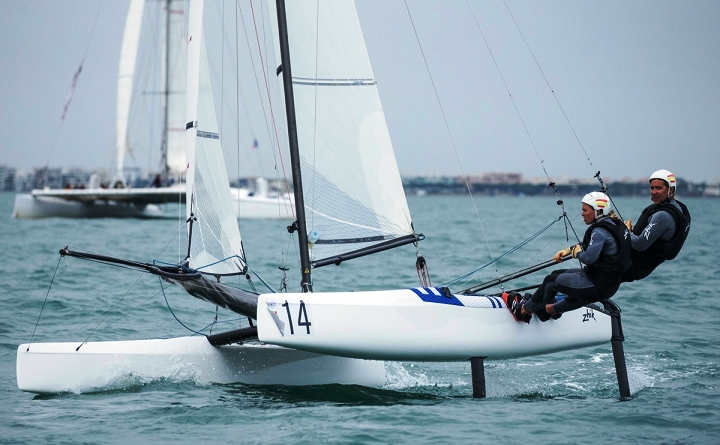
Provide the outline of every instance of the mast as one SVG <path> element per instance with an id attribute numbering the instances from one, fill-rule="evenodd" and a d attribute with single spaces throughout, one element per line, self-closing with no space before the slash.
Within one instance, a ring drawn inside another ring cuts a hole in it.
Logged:
<path id="1" fill-rule="evenodd" d="M 171 0 L 166 0 L 166 17 L 165 40 L 165 84 L 163 93 L 165 97 L 164 110 L 164 124 L 162 144 L 161 148 L 162 178 L 162 185 L 167 185 L 169 181 L 168 152 L 169 113 L 168 111 L 169 105 L 169 96 L 170 76 L 169 72 L 170 62 L 170 30 Z"/>
<path id="2" fill-rule="evenodd" d="M 297 220 L 289 230 L 297 230 L 301 265 L 301 287 L 303 292 L 312 292 L 311 267 L 308 244 L 304 202 L 302 188 L 300 161 L 293 91 L 291 66 L 290 59 L 286 15 L 284 0 L 276 0 L 281 60 L 281 68 L 283 76 L 283 82 L 291 164 Z"/>

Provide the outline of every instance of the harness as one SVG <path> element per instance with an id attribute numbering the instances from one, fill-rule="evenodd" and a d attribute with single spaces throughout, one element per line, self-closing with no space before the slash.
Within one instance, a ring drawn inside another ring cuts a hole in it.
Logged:
<path id="1" fill-rule="evenodd" d="M 608 231 L 612 236 L 616 242 L 618 247 L 618 252 L 614 254 L 606 254 L 601 252 L 598 258 L 593 264 L 585 265 L 585 272 L 601 294 L 614 289 L 622 280 L 622 274 L 631 267 L 632 263 L 631 254 L 631 242 L 629 230 L 621 223 L 614 222 L 609 218 L 603 218 L 590 226 L 585 233 L 582 244 L 585 250 L 589 245 L 592 233 L 597 228 L 602 228 Z"/>
<path id="2" fill-rule="evenodd" d="M 673 217 L 675 224 L 675 232 L 669 241 L 657 238 L 649 248 L 644 251 L 632 250 L 632 272 L 624 281 L 631 281 L 638 280 L 646 277 L 656 268 L 666 260 L 674 259 L 680 251 L 689 233 L 691 219 L 689 211 L 684 204 L 676 200 L 675 202 L 681 207 L 682 212 L 668 202 L 660 204 L 653 204 L 645 208 L 641 214 L 633 230 L 634 234 L 639 236 L 648 225 L 650 217 L 657 212 L 664 211 Z"/>
<path id="3" fill-rule="evenodd" d="M 670 260 L 675 258 L 681 250 L 688 235 L 691 222 L 691 217 L 688 209 L 684 204 L 676 200 L 676 203 L 681 207 L 682 211 L 668 202 L 659 204 L 653 204 L 645 208 L 642 212 L 633 230 L 634 234 L 639 236 L 648 225 L 650 217 L 657 212 L 664 211 L 671 215 L 675 222 L 675 232 L 670 240 L 657 239 L 649 248 L 643 251 L 664 260 Z"/>

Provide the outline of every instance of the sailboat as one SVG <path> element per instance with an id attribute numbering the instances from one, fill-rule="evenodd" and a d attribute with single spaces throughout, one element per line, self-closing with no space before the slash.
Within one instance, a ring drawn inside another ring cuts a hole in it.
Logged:
<path id="1" fill-rule="evenodd" d="M 215 335 L 129 341 L 36 343 L 19 345 L 17 360 L 17 382 L 21 390 L 37 393 L 78 392 L 100 390 L 111 386 L 131 375 L 151 379 L 171 378 L 180 371 L 190 372 L 197 383 L 233 383 L 303 385 L 335 383 L 380 386 L 385 383 L 385 366 L 383 362 L 336 357 L 296 350 L 248 340 L 257 339 L 257 328 L 253 326 Z M 186 184 L 188 200 L 187 211 L 190 222 L 187 263 L 172 267 L 157 266 L 64 250 L 63 255 L 82 257 L 150 271 L 185 288 L 190 294 L 222 307 L 244 314 L 257 302 L 257 294 L 227 286 L 202 276 L 225 277 L 248 272 L 224 162 L 203 35 L 203 0 L 191 2 L 188 50 L 187 161 L 189 165 Z"/>
<path id="2" fill-rule="evenodd" d="M 17 194 L 12 216 L 22 218 L 67 217 L 74 218 L 114 217 L 130 217 L 151 218 L 164 216 L 164 210 L 159 204 L 185 202 L 184 178 L 186 169 L 184 124 L 185 116 L 186 27 L 185 1 L 167 0 L 154 6 L 162 8 L 162 13 L 149 16 L 145 13 L 147 2 L 143 0 L 131 0 L 124 28 L 118 71 L 116 113 L 116 158 L 112 180 L 107 187 L 102 186 L 97 175 L 92 175 L 88 184 L 81 188 L 51 189 L 47 188 L 34 189 L 29 193 Z M 160 93 L 163 97 L 161 159 L 162 169 L 151 187 L 130 187 L 124 173 L 125 158 L 129 150 L 129 134 L 133 96 L 141 96 L 155 93 L 144 91 L 138 92 L 136 69 L 143 23 L 162 21 L 164 31 L 162 55 L 155 58 L 160 62 L 163 87 Z M 237 218 L 290 218 L 292 199 L 286 194 L 269 192 L 265 178 L 258 178 L 255 189 L 232 188 Z"/>
<path id="3" fill-rule="evenodd" d="M 188 119 L 188 220 L 191 224 L 188 262 L 171 267 L 125 262 L 121 264 L 143 268 L 179 285 L 192 295 L 255 320 L 252 327 L 217 336 L 152 340 L 86 343 L 77 349 L 78 343 L 36 343 L 19 345 L 17 359 L 18 387 L 31 392 L 67 391 L 78 386 L 101 386 L 109 372 L 146 372 L 153 376 L 168 375 L 179 362 L 192 362 L 207 372 L 203 378 L 216 382 L 239 381 L 258 382 L 236 368 L 242 361 L 259 373 L 276 357 L 316 371 L 325 363 L 331 364 L 314 374 L 316 382 L 358 383 L 377 387 L 384 383 L 384 360 L 421 361 L 471 361 L 474 383 L 483 380 L 476 394 L 484 396 L 483 360 L 508 359 L 598 345 L 614 340 L 613 314 L 596 306 L 568 313 L 561 318 L 544 324 L 535 319 L 528 325 L 514 320 L 500 296 L 457 292 L 429 285 L 372 291 L 318 292 L 312 278 L 312 270 L 405 245 L 416 244 L 425 237 L 415 231 L 403 190 L 380 100 L 353 0 L 312 1 L 269 4 L 272 17 L 277 16 L 274 45 L 280 57 L 278 74 L 283 87 L 293 178 L 296 219 L 288 229 L 297 237 L 300 256 L 301 292 L 259 294 L 227 286 L 212 280 L 248 270 L 238 230 L 230 208 L 226 177 L 217 166 L 223 161 L 218 131 L 197 16 L 203 8 L 203 0 L 192 0 L 188 85 L 199 84 L 201 88 L 188 91 L 188 110 L 198 111 Z M 265 383 L 306 384 L 307 379 L 279 372 L 259 379 Z M 111 262 L 115 259 L 65 250 L 66 255 Z M 258 344 L 243 343 L 249 337 L 259 340 Z M 56 370 L 49 377 L 44 369 Z"/>
<path id="4" fill-rule="evenodd" d="M 63 217 L 79 218 L 96 217 L 158 217 L 163 215 L 163 209 L 156 204 L 184 201 L 184 185 L 143 188 L 129 188 L 123 172 L 124 158 L 128 150 L 128 132 L 134 85 L 135 71 L 146 3 L 144 0 L 131 0 L 124 28 L 118 72 L 116 114 L 116 160 L 114 176 L 109 187 L 102 187 L 96 174 L 92 176 L 89 183 L 82 188 L 51 189 L 47 187 L 33 190 L 28 194 L 16 194 L 13 216 L 24 218 Z M 169 93 L 184 89 L 184 17 L 182 9 L 174 10 L 169 0 L 165 4 L 165 44 L 163 65 L 165 106 L 164 115 L 163 157 L 164 175 L 166 179 L 172 174 L 178 176 L 185 168 L 184 138 L 178 138 L 175 127 L 180 127 L 184 118 L 184 108 L 182 95 Z M 180 68 L 170 70 L 171 65 Z"/>

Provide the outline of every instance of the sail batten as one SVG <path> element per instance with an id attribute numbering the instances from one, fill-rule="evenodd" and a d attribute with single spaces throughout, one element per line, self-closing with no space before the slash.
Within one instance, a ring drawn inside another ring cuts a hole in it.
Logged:
<path id="1" fill-rule="evenodd" d="M 293 85 L 298 85 L 330 86 L 372 86 L 378 83 L 373 79 L 328 79 L 306 78 L 293 77 Z"/>

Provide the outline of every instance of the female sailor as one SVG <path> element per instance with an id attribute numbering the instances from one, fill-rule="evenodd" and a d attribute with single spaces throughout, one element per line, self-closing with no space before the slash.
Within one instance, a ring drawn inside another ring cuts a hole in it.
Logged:
<path id="1" fill-rule="evenodd" d="M 581 243 L 557 252 L 553 259 L 559 262 L 564 255 L 571 254 L 581 262 L 581 269 L 558 270 L 545 277 L 544 281 L 529 299 L 524 299 L 519 295 L 509 296 L 507 304 L 516 319 L 529 323 L 534 312 L 541 321 L 559 317 L 561 313 L 577 309 L 587 304 L 610 298 L 616 293 L 622 281 L 622 274 L 631 266 L 631 255 L 630 234 L 623 221 L 616 217 L 612 211 L 607 212 L 609 201 L 608 196 L 600 192 L 592 192 L 583 197 L 581 214 L 584 221 L 589 226 Z M 566 297 L 556 303 L 555 298 L 560 291 Z"/>

